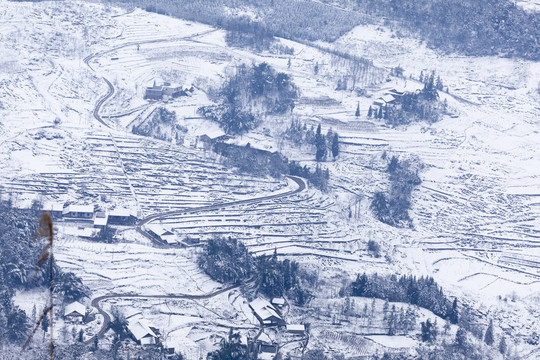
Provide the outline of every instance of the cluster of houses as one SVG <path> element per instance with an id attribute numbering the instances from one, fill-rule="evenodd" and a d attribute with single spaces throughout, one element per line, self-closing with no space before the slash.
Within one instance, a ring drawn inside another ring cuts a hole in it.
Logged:
<path id="1" fill-rule="evenodd" d="M 287 324 L 283 318 L 282 311 L 286 304 L 285 298 L 273 298 L 270 302 L 262 298 L 258 298 L 249 303 L 249 306 L 255 316 L 262 326 L 285 326 L 286 331 L 291 334 L 304 336 L 306 331 L 304 324 Z M 251 345 L 251 352 L 258 354 L 256 359 L 270 360 L 275 359 L 278 355 L 279 345 L 268 340 L 270 339 L 265 340 L 260 337 L 258 341 Z"/>
<path id="2" fill-rule="evenodd" d="M 144 98 L 152 100 L 167 100 L 171 98 L 188 95 L 188 94 L 193 92 L 195 88 L 191 87 L 190 89 L 184 89 L 180 86 L 169 82 L 165 82 L 161 85 L 157 85 L 155 80 L 151 87 L 146 87 L 145 92 Z"/>
<path id="3" fill-rule="evenodd" d="M 96 211 L 95 206 L 93 205 L 66 205 L 62 203 L 51 203 L 43 207 L 43 211 L 48 211 L 51 215 L 53 219 L 58 220 L 62 219 L 68 221 L 73 221 L 92 222 L 94 228 L 103 228 L 109 225 L 128 225 L 132 224 L 136 221 L 136 217 L 129 209 L 117 208 L 107 211 Z"/>
<path id="4" fill-rule="evenodd" d="M 200 243 L 200 238 L 188 238 L 180 239 L 178 235 L 174 232 L 172 228 L 164 226 L 156 223 L 152 223 L 145 226 L 145 231 L 153 238 L 158 242 L 169 245 L 173 245 L 192 246 Z"/>
<path id="5" fill-rule="evenodd" d="M 406 92 L 399 91 L 395 89 L 391 89 L 391 90 L 386 91 L 383 95 L 375 100 L 372 105 L 375 108 L 379 108 L 394 104 L 398 98 L 402 97 L 405 93 Z"/>

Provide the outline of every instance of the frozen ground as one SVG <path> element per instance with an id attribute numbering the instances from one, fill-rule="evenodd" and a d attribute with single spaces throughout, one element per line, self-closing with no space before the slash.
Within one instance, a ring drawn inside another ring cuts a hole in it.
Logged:
<path id="1" fill-rule="evenodd" d="M 296 50 L 288 69 L 289 55 L 262 54 L 226 47 L 222 30 L 138 10 L 123 15 L 123 10 L 82 3 L 14 3 L 1 1 L 0 62 L 0 165 L 3 169 L 0 180 L 4 193 L 22 205 L 35 198 L 96 204 L 105 209 L 119 204 L 133 209 L 141 216 L 276 193 L 288 190 L 288 181 L 238 174 L 222 165 L 214 155 L 201 149 L 195 138 L 202 134 L 222 135 L 216 125 L 198 118 L 196 108 L 212 102 L 208 94 L 222 83 L 225 71 L 242 62 L 268 62 L 279 71 L 290 73 L 302 94 L 293 114 L 310 126 L 322 123 L 323 131 L 332 128 L 340 133 L 342 151 L 338 161 L 326 163 L 332 173 L 331 193 L 325 194 L 310 188 L 292 197 L 161 219 L 181 236 L 205 239 L 216 234 L 238 236 L 257 254 L 276 252 L 300 261 L 307 268 L 318 269 L 324 281 L 339 274 L 352 277 L 360 271 L 433 275 L 449 295 L 456 295 L 493 317 L 502 329 L 522 340 L 538 327 L 540 282 L 540 186 L 538 133 L 540 64 L 528 61 L 441 55 L 412 39 L 397 37 L 388 29 L 362 25 L 332 44 L 318 45 L 348 51 L 373 60 L 375 66 L 367 68 L 356 86 L 367 91 L 363 98 L 350 91 L 335 91 L 337 78 L 347 67 L 324 51 L 290 41 L 279 40 Z M 178 293 L 207 293 L 219 286 L 197 270 L 193 249 L 158 249 L 132 230 L 126 230 L 120 244 L 107 246 L 63 235 L 58 256 L 60 265 L 81 275 L 97 296 L 111 292 Z M 406 77 L 435 69 L 451 92 L 442 95 L 458 118 L 447 117 L 433 125 L 422 123 L 393 130 L 364 116 L 373 100 L 390 88 L 414 90 L 422 85 L 411 79 L 386 79 L 390 67 L 403 66 Z M 427 166 L 421 176 L 424 182 L 413 195 L 414 229 L 397 229 L 375 222 L 368 208 L 371 195 L 387 185 L 381 156 L 384 152 L 417 157 Z M 144 87 L 156 80 L 195 86 L 194 95 L 164 104 L 176 112 L 181 126 L 188 127 L 183 146 L 131 135 L 129 128 L 159 104 L 143 100 Z M 209 324 L 192 326 L 201 306 L 179 302 L 166 320 L 163 303 L 120 299 L 117 306 L 140 308 L 166 331 L 189 331 L 187 337 L 206 352 L 214 341 L 208 338 Z M 269 117 L 260 128 L 232 141 L 281 151 L 290 158 L 312 166 L 313 148 L 299 148 L 281 139 L 289 120 Z M 96 122 L 92 114 L 96 101 L 108 91 L 102 76 L 110 80 L 116 90 L 99 111 L 111 130 Z M 365 245 L 370 238 L 379 242 L 389 259 L 369 257 Z M 357 339 L 331 333 L 321 338 L 336 341 L 336 349 L 345 349 Z M 362 339 L 368 352 L 376 346 L 394 347 L 391 339 Z M 242 326 L 252 326 L 242 306 L 235 304 L 226 321 L 240 313 Z M 214 311 L 226 302 L 221 296 L 208 306 Z M 353 117 L 358 102 L 363 116 Z M 319 74 L 314 76 L 314 63 L 319 62 Z M 298 351 L 298 343 L 292 343 L 290 351 Z"/>

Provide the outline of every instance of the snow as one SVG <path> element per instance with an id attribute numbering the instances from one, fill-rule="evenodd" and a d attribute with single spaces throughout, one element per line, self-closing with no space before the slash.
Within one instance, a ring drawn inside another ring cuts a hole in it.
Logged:
<path id="1" fill-rule="evenodd" d="M 310 188 L 294 196 L 168 217 L 155 222 L 173 230 L 175 242 L 189 236 L 203 241 L 217 234 L 237 236 L 255 255 L 278 253 L 320 273 L 321 283 L 332 284 L 335 276 L 352 278 L 360 271 L 434 276 L 446 293 L 487 309 L 501 321 L 501 328 L 516 330 L 520 342 L 535 324 L 540 278 L 538 236 L 540 230 L 538 118 L 540 63 L 504 58 L 443 55 L 411 38 L 400 36 L 386 27 L 359 26 L 332 44 L 318 42 L 320 46 L 349 51 L 372 60 L 375 65 L 357 85 L 368 95 L 335 90 L 337 78 L 348 71 L 329 54 L 309 46 L 278 38 L 296 51 L 288 69 L 289 56 L 227 48 L 224 39 L 225 32 L 205 25 L 138 10 L 115 18 L 124 10 L 79 2 L 61 3 L 2 2 L 3 21 L 0 25 L 0 78 L 0 167 L 0 184 L 17 204 L 29 204 L 37 198 L 48 204 L 77 203 L 139 217 L 286 192 L 297 188 L 293 180 L 238 174 L 219 162 L 219 158 L 196 143 L 202 134 L 214 138 L 224 134 L 217 124 L 200 118 L 196 108 L 213 103 L 210 96 L 236 64 L 267 62 L 277 70 L 289 73 L 303 94 L 292 114 L 310 127 L 321 123 L 324 132 L 331 128 L 340 134 L 342 151 L 338 160 L 321 164 L 332 172 L 329 195 Z M 104 244 L 80 239 L 94 235 L 94 230 L 68 222 L 58 222 L 57 264 L 80 275 L 96 296 L 112 293 L 171 294 L 206 294 L 221 287 L 196 267 L 197 248 L 159 248 L 132 228 L 121 228 L 118 244 Z M 209 334 L 227 335 L 222 326 L 232 325 L 252 330 L 256 322 L 243 296 L 233 290 L 209 301 L 107 300 L 125 310 L 134 307 L 187 348 L 193 359 L 205 354 L 217 341 Z M 412 92 L 423 85 L 412 79 L 387 78 L 390 67 L 403 66 L 406 77 L 436 70 L 451 92 L 440 94 L 457 117 L 446 116 L 436 124 L 421 123 L 394 129 L 364 115 L 372 102 L 393 88 Z M 388 185 L 382 154 L 418 157 L 425 165 L 421 185 L 413 194 L 414 229 L 396 229 L 375 221 L 369 209 L 370 196 Z M 290 121 L 287 116 L 267 117 L 259 128 L 229 142 L 282 153 L 304 165 L 315 166 L 312 147 L 288 143 L 282 133 Z M 311 341 L 351 354 L 372 354 L 377 349 L 415 346 L 410 337 L 351 337 L 326 321 L 320 322 Z M 177 145 L 130 134 L 131 127 L 159 106 L 176 112 L 179 125 L 189 130 Z M 195 88 L 192 95 L 160 103 L 143 100 L 144 88 L 155 79 Z M 101 76 L 111 80 L 116 91 L 100 110 L 112 130 L 99 125 L 91 115 L 95 103 L 108 89 Z M 367 239 L 379 242 L 388 258 L 374 258 L 366 252 Z M 17 294 L 16 303 L 27 310 L 37 297 Z M 233 10 L 256 19 L 258 15 L 252 8 Z M 313 75 L 314 62 L 319 62 L 319 75 Z M 353 116 L 358 103 L 362 116 Z M 534 1 L 517 4 L 534 7 Z M 298 351 L 294 342 L 287 351 Z"/>

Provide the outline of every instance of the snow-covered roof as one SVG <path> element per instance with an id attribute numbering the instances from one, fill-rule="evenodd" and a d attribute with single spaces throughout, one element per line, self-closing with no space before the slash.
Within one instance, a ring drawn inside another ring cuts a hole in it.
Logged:
<path id="1" fill-rule="evenodd" d="M 383 95 L 380 99 L 387 103 L 391 102 L 395 100 L 395 97 L 393 95 L 387 94 L 388 95 Z"/>
<path id="2" fill-rule="evenodd" d="M 140 319 L 140 320 L 128 323 L 128 329 L 133 335 L 137 341 L 139 341 L 143 338 L 148 336 L 157 337 L 157 335 L 153 332 L 148 324 L 142 319 Z"/>
<path id="3" fill-rule="evenodd" d="M 305 326 L 302 324 L 289 324 L 291 325 L 287 325 L 286 328 L 287 331 L 299 331 L 304 332 L 305 330 Z"/>
<path id="4" fill-rule="evenodd" d="M 81 213 L 93 213 L 94 211 L 94 206 L 92 205 L 69 205 L 66 209 L 65 207 L 64 213 L 76 212 Z"/>
<path id="5" fill-rule="evenodd" d="M 106 214 L 105 215 L 104 217 L 98 217 L 97 214 L 94 220 L 94 225 L 99 226 L 106 226 L 108 221 L 108 218 Z"/>
<path id="6" fill-rule="evenodd" d="M 162 226 L 158 224 L 148 224 L 150 225 L 146 225 L 146 228 L 151 231 L 157 235 L 161 237 L 165 235 L 173 235 L 172 231 L 168 229 L 167 229 Z"/>
<path id="7" fill-rule="evenodd" d="M 64 203 L 56 202 L 51 202 L 49 203 L 48 203 L 43 206 L 43 210 L 48 211 L 63 211 L 64 205 Z"/>
<path id="8" fill-rule="evenodd" d="M 161 239 L 169 244 L 174 244 L 179 242 L 179 241 L 176 235 L 164 235 L 160 237 L 163 238 Z"/>
<path id="9" fill-rule="evenodd" d="M 65 307 L 64 316 L 74 315 L 78 315 L 83 316 L 86 314 L 86 306 L 77 301 L 75 301 Z"/>
<path id="10" fill-rule="evenodd" d="M 114 209 L 109 212 L 109 216 L 115 216 L 128 217 L 132 215 L 131 211 L 129 209 L 121 208 L 118 208 Z"/>
<path id="11" fill-rule="evenodd" d="M 276 305 L 281 306 L 285 305 L 285 299 L 283 298 L 273 298 L 271 301 L 272 304 Z"/>
<path id="12" fill-rule="evenodd" d="M 277 312 L 273 305 L 266 300 L 261 298 L 254 299 L 249 305 L 253 310 L 263 321 L 272 317 L 275 317 L 281 320 L 281 316 Z"/>

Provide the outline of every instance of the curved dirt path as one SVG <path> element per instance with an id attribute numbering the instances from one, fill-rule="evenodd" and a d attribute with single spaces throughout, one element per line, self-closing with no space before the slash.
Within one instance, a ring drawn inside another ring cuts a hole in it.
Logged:
<path id="1" fill-rule="evenodd" d="M 206 294 L 195 295 L 185 294 L 163 295 L 126 294 L 110 294 L 101 296 L 93 299 L 90 305 L 98 310 L 99 314 L 103 316 L 103 322 L 101 328 L 96 335 L 93 336 L 84 342 L 87 345 L 92 344 L 95 337 L 101 337 L 106 333 L 109 328 L 109 325 L 111 321 L 111 317 L 100 305 L 101 301 L 110 299 L 129 298 L 154 299 L 179 299 L 198 300 L 202 300 L 211 298 L 238 287 L 240 285 L 234 285 Z"/>
<path id="2" fill-rule="evenodd" d="M 292 176 L 287 176 L 299 186 L 296 189 L 282 193 L 255 198 L 199 207 L 186 209 L 151 215 L 141 220 L 137 226 L 137 231 L 149 239 L 156 241 L 153 237 L 141 228 L 145 224 L 153 220 L 163 218 L 174 215 L 181 215 L 195 212 L 216 210 L 226 207 L 242 204 L 250 204 L 268 200 L 291 196 L 300 192 L 306 188 L 306 184 L 304 180 L 298 177 Z M 107 332 L 112 317 L 101 307 L 100 302 L 104 300 L 123 298 L 160 299 L 183 299 L 198 300 L 211 298 L 238 287 L 240 285 L 234 285 L 216 291 L 211 293 L 195 295 L 189 294 L 148 295 L 142 294 L 119 294 L 113 293 L 94 298 L 91 302 L 91 306 L 97 309 L 98 313 L 103 316 L 103 322 L 101 328 L 97 334 L 84 342 L 86 344 L 92 344 L 95 337 L 101 337 Z"/>

